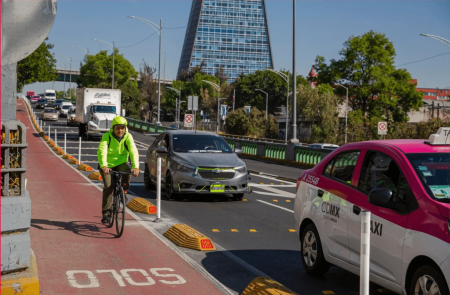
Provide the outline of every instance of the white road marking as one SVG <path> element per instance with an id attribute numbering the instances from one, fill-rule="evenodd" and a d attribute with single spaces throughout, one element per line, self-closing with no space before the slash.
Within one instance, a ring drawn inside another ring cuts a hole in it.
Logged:
<path id="1" fill-rule="evenodd" d="M 264 187 L 257 187 L 260 189 L 266 190 L 273 193 L 277 194 L 277 196 L 289 198 L 295 198 L 295 194 L 284 191 L 274 188 L 266 186 Z M 250 187 L 252 187 L 251 184 Z"/>
<path id="2" fill-rule="evenodd" d="M 289 212 L 294 213 L 294 211 L 283 207 L 272 204 L 271 203 L 260 200 L 255 200 L 265 204 L 281 209 Z"/>
<path id="3" fill-rule="evenodd" d="M 66 274 L 70 286 L 76 288 L 95 288 L 100 286 L 98 281 L 94 274 L 90 271 L 84 270 L 73 270 L 71 271 L 67 271 Z M 88 285 L 81 285 L 77 283 L 75 276 L 75 274 L 86 274 L 86 275 L 90 282 Z"/>
<path id="4" fill-rule="evenodd" d="M 265 175 L 254 174 L 250 173 L 250 175 L 252 175 L 256 177 L 259 177 L 269 179 L 277 182 L 281 182 L 296 183 L 294 182 L 289 181 L 285 180 L 282 180 L 272 177 Z"/>
<path id="5" fill-rule="evenodd" d="M 275 193 L 268 193 L 268 192 L 254 191 L 253 189 L 252 193 L 260 194 L 270 196 L 279 196 L 279 194 Z"/>
<path id="6" fill-rule="evenodd" d="M 276 185 L 264 184 L 254 183 L 250 183 L 251 186 L 256 187 L 296 187 L 296 185 L 290 185 L 292 184 L 286 185 Z"/>

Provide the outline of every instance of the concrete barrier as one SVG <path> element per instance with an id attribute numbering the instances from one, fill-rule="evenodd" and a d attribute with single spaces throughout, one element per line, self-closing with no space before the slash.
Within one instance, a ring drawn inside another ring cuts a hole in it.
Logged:
<path id="1" fill-rule="evenodd" d="M 163 234 L 178 246 L 202 251 L 216 251 L 215 247 L 210 239 L 194 229 L 185 224 L 175 224 L 168 230 Z"/>

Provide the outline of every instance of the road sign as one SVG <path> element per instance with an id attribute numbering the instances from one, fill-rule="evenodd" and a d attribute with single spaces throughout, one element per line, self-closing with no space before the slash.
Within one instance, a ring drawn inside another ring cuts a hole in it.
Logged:
<path id="1" fill-rule="evenodd" d="M 192 110 L 197 111 L 198 109 L 198 96 L 188 96 L 188 110 Z"/>
<path id="2" fill-rule="evenodd" d="M 193 114 L 185 114 L 184 123 L 184 127 L 194 127 L 193 120 Z"/>
<path id="3" fill-rule="evenodd" d="M 381 135 L 386 135 L 387 133 L 387 122 L 378 122 L 378 134 Z"/>
<path id="4" fill-rule="evenodd" d="M 220 112 L 220 114 L 223 120 L 224 120 L 227 114 L 227 105 L 221 105 Z"/>
<path id="5" fill-rule="evenodd" d="M 244 106 L 245 109 L 247 114 L 251 114 L 250 113 L 251 106 Z"/>

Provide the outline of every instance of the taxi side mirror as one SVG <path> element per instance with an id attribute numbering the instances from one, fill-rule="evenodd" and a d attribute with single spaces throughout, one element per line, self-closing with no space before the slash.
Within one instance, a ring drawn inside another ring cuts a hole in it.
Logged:
<path id="1" fill-rule="evenodd" d="M 370 191 L 368 200 L 370 204 L 372 204 L 379 207 L 392 209 L 392 204 L 391 200 L 392 196 L 392 192 L 390 189 L 384 188 L 379 188 L 371 191 Z"/>
<path id="2" fill-rule="evenodd" d="M 235 148 L 235 150 L 234 150 L 237 155 L 242 154 L 243 151 L 241 149 Z"/>

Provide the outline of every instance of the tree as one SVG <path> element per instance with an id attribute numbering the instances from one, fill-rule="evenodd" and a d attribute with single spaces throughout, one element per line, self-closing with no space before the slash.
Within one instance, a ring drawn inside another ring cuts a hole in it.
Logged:
<path id="1" fill-rule="evenodd" d="M 57 79 L 56 68 L 56 60 L 50 50 L 54 48 L 54 45 L 45 43 L 48 39 L 48 38 L 30 55 L 17 63 L 17 92 L 21 92 L 24 86 L 30 84 L 38 82 L 46 82 L 53 81 Z"/>
<path id="2" fill-rule="evenodd" d="M 102 51 L 95 55 L 87 55 L 85 64 L 80 69 L 80 75 L 77 81 L 78 87 L 107 88 L 111 88 L 112 83 L 113 55 L 107 55 L 107 51 Z M 115 47 L 114 68 L 114 89 L 119 88 L 133 78 L 137 82 L 138 75 L 131 63 L 120 54 L 118 49 Z"/>
<path id="3" fill-rule="evenodd" d="M 224 68 L 221 65 L 218 70 L 217 68 L 215 75 L 214 76 L 218 78 L 221 84 L 222 84 L 228 80 L 229 78 L 225 72 Z"/>
<path id="4" fill-rule="evenodd" d="M 372 118 L 387 120 L 393 122 L 404 122 L 408 120 L 407 114 L 411 109 L 418 110 L 422 103 L 423 94 L 415 90 L 415 85 L 410 82 L 411 76 L 406 69 L 395 69 L 394 64 L 396 53 L 393 45 L 384 34 L 371 31 L 357 37 L 351 36 L 344 44 L 344 48 L 340 51 L 341 59 L 337 60 L 332 59 L 329 64 L 325 64 L 325 57 L 317 56 L 314 68 L 318 75 L 317 80 L 319 84 L 333 84 L 337 82 L 349 88 L 349 103 L 353 110 L 361 110 L 363 118 L 366 123 L 370 122 Z M 344 96 L 346 89 L 339 88 L 337 92 Z"/>
<path id="5" fill-rule="evenodd" d="M 249 115 L 245 109 L 246 108 L 240 108 L 228 114 L 226 121 L 226 127 L 227 133 L 231 134 L 258 137 L 277 138 L 277 119 L 271 115 L 268 116 L 268 121 L 266 126 L 265 115 L 265 111 L 260 111 L 255 107 L 250 109 Z"/>
<path id="6" fill-rule="evenodd" d="M 234 85 L 236 92 L 236 108 L 240 108 L 246 105 L 254 106 L 261 110 L 266 110 L 266 95 L 254 89 L 260 89 L 268 93 L 268 105 L 269 113 L 274 114 L 281 105 L 286 105 L 287 83 L 278 74 L 268 71 L 256 71 L 255 73 L 244 75 L 240 75 L 235 81 Z M 297 76 L 297 87 L 300 85 L 308 85 L 308 82 L 301 76 Z M 289 76 L 290 82 L 289 92 L 292 92 L 292 75 L 288 72 L 283 72 Z"/>
<path id="7" fill-rule="evenodd" d="M 145 60 L 144 60 L 140 67 L 141 88 L 139 90 L 143 105 L 141 116 L 145 121 L 152 122 L 157 115 L 158 91 L 158 84 L 155 80 L 154 76 L 156 72 L 156 68 L 149 66 Z"/>
<path id="8" fill-rule="evenodd" d="M 196 74 L 202 74 L 206 75 L 206 73 L 203 69 L 205 66 L 206 64 L 204 59 L 199 66 L 198 64 L 191 69 L 182 71 L 178 76 L 177 79 L 186 82 L 191 82 L 193 78 L 194 78 Z"/>
<path id="9" fill-rule="evenodd" d="M 126 116 L 132 118 L 140 120 L 140 116 L 142 108 L 143 108 L 143 104 L 140 93 L 135 81 L 129 80 L 122 85 L 121 84 L 122 108 L 126 110 Z"/>
<path id="10" fill-rule="evenodd" d="M 297 112 L 302 118 L 302 124 L 309 124 L 311 127 L 311 140 L 315 142 L 327 142 L 332 143 L 336 142 L 338 132 L 339 114 L 338 110 L 339 98 L 332 92 L 332 87 L 326 84 L 322 84 L 322 85 L 314 89 L 308 86 L 300 85 L 297 90 Z"/>

